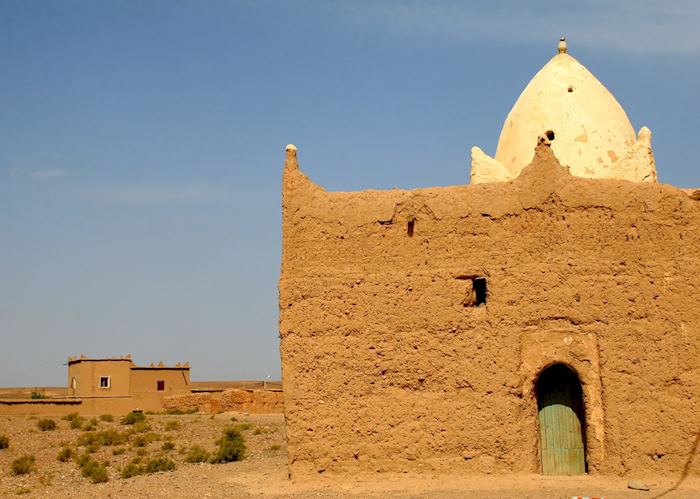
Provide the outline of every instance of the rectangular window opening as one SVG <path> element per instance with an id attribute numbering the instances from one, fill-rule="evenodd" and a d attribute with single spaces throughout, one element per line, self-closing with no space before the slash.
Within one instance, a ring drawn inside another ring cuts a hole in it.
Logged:
<path id="1" fill-rule="evenodd" d="M 99 387 L 102 388 L 110 388 L 110 376 L 100 376 L 99 381 Z"/>
<path id="2" fill-rule="evenodd" d="M 157 383 L 157 391 L 164 391 L 165 389 L 165 381 L 163 380 L 158 380 Z"/>
<path id="3" fill-rule="evenodd" d="M 479 306 L 486 303 L 487 295 L 487 283 L 485 277 L 477 277 L 472 280 L 473 290 L 475 294 L 475 305 Z"/>
<path id="4" fill-rule="evenodd" d="M 412 220 L 412 219 L 408 221 L 407 226 L 407 233 L 408 237 L 413 237 L 414 233 L 415 220 Z"/>

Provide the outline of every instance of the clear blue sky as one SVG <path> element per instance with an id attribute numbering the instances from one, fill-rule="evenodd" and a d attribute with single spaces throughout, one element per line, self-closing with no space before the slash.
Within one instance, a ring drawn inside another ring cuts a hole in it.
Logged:
<path id="1" fill-rule="evenodd" d="M 476 144 L 492 155 L 504 117 L 529 79 L 554 54 L 558 36 L 568 35 L 570 52 L 603 81 L 623 105 L 635 127 L 650 126 L 661 181 L 685 187 L 700 187 L 697 159 L 700 100 L 700 2 L 635 0 L 419 2 L 403 1 L 63 1 L 0 0 L 0 385 L 65 385 L 65 358 L 70 355 L 104 356 L 131 353 L 139 363 L 191 361 L 194 380 L 279 377 L 277 286 L 280 258 L 280 187 L 285 143 L 296 143 L 303 171 L 330 190 L 466 184 L 470 148 Z"/>

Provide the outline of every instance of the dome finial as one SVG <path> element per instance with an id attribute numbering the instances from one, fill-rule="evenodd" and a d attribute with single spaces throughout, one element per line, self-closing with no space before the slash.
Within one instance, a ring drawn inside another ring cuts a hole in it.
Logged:
<path id="1" fill-rule="evenodd" d="M 565 36 L 561 36 L 558 45 L 558 53 L 567 53 L 567 44 Z"/>

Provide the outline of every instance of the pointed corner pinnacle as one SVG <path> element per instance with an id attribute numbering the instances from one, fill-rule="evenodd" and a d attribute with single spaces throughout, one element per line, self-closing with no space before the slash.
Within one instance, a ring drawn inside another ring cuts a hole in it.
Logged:
<path id="1" fill-rule="evenodd" d="M 297 147 L 293 144 L 287 144 L 285 148 L 286 152 L 285 167 L 286 168 L 298 169 L 297 154 Z"/>
<path id="2" fill-rule="evenodd" d="M 568 46 L 567 45 L 566 38 L 562 35 L 559 40 L 558 47 L 558 53 L 567 53 Z"/>

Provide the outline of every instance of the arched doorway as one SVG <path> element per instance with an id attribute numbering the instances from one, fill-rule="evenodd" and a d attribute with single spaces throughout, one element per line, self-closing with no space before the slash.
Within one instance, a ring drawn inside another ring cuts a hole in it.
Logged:
<path id="1" fill-rule="evenodd" d="M 536 383 L 540 446 L 540 472 L 545 475 L 572 475 L 586 473 L 585 442 L 585 417 L 581 384 L 576 373 L 563 364 L 555 364 L 545 369 L 540 375 Z"/>

